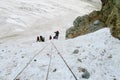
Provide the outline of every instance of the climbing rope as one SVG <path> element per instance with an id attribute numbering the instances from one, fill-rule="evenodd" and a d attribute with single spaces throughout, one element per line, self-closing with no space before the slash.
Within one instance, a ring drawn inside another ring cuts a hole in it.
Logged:
<path id="1" fill-rule="evenodd" d="M 46 80 L 48 80 L 49 72 L 51 63 L 52 57 L 52 47 L 51 45 L 51 50 L 50 59 L 47 72 Z"/>
<path id="2" fill-rule="evenodd" d="M 57 51 L 58 54 L 61 58 L 70 71 L 75 79 L 75 80 L 79 80 L 77 78 L 70 67 L 69 66 L 63 57 L 60 53 L 56 46 L 55 46 L 53 42 L 51 42 L 54 47 Z"/>
<path id="3" fill-rule="evenodd" d="M 55 43 L 51 42 L 52 43 L 50 56 L 50 60 L 48 66 L 46 78 L 46 80 L 48 80 L 50 68 L 52 59 L 52 46 L 55 48 L 58 54 L 61 58 L 67 67 L 68 68 L 75 79 L 76 80 L 78 80 L 76 76 L 72 70 L 63 57 L 57 48 L 54 44 Z M 41 53 L 48 45 L 47 45 L 44 47 L 38 52 L 34 55 L 26 65 L 16 76 L 13 80 L 16 80 L 19 75 L 28 67 L 35 57 Z"/>
<path id="4" fill-rule="evenodd" d="M 38 52 L 34 55 L 26 65 L 16 76 L 13 80 L 16 80 L 19 75 L 26 69 L 36 56 L 40 54 L 48 45 L 47 45 L 44 47 Z"/>

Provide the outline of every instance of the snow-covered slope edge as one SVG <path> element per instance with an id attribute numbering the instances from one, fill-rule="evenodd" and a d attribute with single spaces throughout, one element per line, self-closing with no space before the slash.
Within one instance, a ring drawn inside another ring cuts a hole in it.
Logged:
<path id="1" fill-rule="evenodd" d="M 59 41 L 52 40 L 52 41 L 56 46 L 58 50 L 63 57 L 66 61 L 69 66 L 74 73 L 78 80 L 85 80 L 82 76 L 84 74 L 82 71 L 82 69 L 86 69 L 90 74 L 90 76 L 87 80 L 119 80 L 120 72 L 120 57 L 119 59 L 120 53 L 119 49 L 120 47 L 120 41 L 112 37 L 110 33 L 108 28 L 105 28 L 93 33 L 86 35 L 78 37 L 74 39 L 63 41 Z M 62 60 L 57 53 L 56 49 L 54 47 L 51 43 L 50 41 L 43 43 L 38 43 L 34 41 L 30 42 L 32 41 L 29 42 L 29 39 L 27 42 L 23 40 L 22 42 L 4 43 L 0 44 L 0 64 L 1 62 L 0 69 L 0 80 L 13 80 L 17 75 L 17 79 L 24 80 L 42 80 L 46 79 L 47 72 L 50 59 L 50 55 L 52 55 L 52 58 L 50 67 L 49 71 L 49 75 L 48 79 L 51 80 L 75 80 L 73 76 Z M 28 62 L 32 59 L 34 55 L 40 51 L 45 45 L 48 45 L 44 50 L 40 52 L 40 54 L 35 57 L 26 68 L 25 67 Z M 22 72 L 19 76 L 18 74 L 22 71 Z M 23 70 L 24 68 L 26 69 L 24 70 Z"/>
<path id="2" fill-rule="evenodd" d="M 120 42 L 119 40 L 112 37 L 108 28 L 105 28 L 90 34 L 78 37 L 74 39 L 68 40 L 63 44 L 62 43 L 58 44 L 56 43 L 59 48 L 60 51 L 71 67 L 73 69 L 79 80 L 85 80 L 82 77 L 83 72 L 80 70 L 85 68 L 90 74 L 90 78 L 87 80 L 119 80 L 120 72 L 120 57 L 119 59 L 120 54 L 118 53 L 120 53 L 119 48 L 120 50 Z"/>

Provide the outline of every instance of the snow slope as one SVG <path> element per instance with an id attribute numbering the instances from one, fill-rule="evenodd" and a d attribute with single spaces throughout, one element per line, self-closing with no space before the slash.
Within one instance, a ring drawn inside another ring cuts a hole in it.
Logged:
<path id="1" fill-rule="evenodd" d="M 119 56 L 120 56 L 119 52 L 120 45 L 120 41 L 112 37 L 108 28 L 105 28 L 93 33 L 78 37 L 77 38 L 64 41 L 65 40 L 56 40 L 48 41 L 44 43 L 41 43 L 29 40 L 27 41 L 16 42 L 1 43 L 0 46 L 0 80 L 12 80 L 16 79 L 23 80 L 76 80 L 71 72 L 62 59 L 59 54 L 61 54 L 74 74 L 78 80 L 85 80 L 87 79 L 81 78 L 84 73 L 80 70 L 85 69 L 90 73 L 90 77 L 87 80 L 119 80 L 120 72 L 120 60 Z M 55 44 L 56 48 L 54 46 Z M 57 47 L 58 51 L 56 49 Z"/>
<path id="2" fill-rule="evenodd" d="M 102 5 L 99 4 L 103 4 L 101 2 L 101 0 L 80 0 L 91 4 L 94 6 L 99 10 L 101 9 Z"/>
<path id="3" fill-rule="evenodd" d="M 47 34 L 53 34 L 52 33 L 57 30 L 63 31 L 62 32 L 61 34 L 65 35 L 65 30 L 72 25 L 73 21 L 77 16 L 81 16 L 82 15 L 87 14 L 94 10 L 97 10 L 95 6 L 91 5 L 90 3 L 84 2 L 80 0 L 44 0 L 0 0 L 0 39 L 8 40 L 15 37 L 15 39 L 20 39 L 25 37 L 29 37 L 38 35 L 42 34 L 40 35 L 48 36 Z M 61 38 L 64 38 L 64 36 L 61 36 Z M 48 33 L 46 34 L 45 34 L 45 32 Z"/>
<path id="4" fill-rule="evenodd" d="M 68 40 L 64 40 L 64 34 L 66 29 L 71 26 L 74 19 L 78 16 L 82 15 L 87 14 L 94 10 L 98 10 L 98 7 L 93 6 L 94 2 L 98 4 L 97 0 L 84 0 L 86 1 L 80 0 L 0 0 L 0 80 L 86 80 L 86 79 L 82 78 L 82 75 L 86 73 L 82 71 L 84 70 L 88 70 L 87 71 L 90 75 L 90 76 L 87 80 L 119 80 L 120 72 L 120 60 L 119 56 L 120 56 L 119 52 L 120 45 L 120 41 L 112 37 L 108 28 L 102 29 L 96 32 L 78 37 L 73 39 Z M 42 35 L 48 37 L 49 35 L 53 35 L 53 31 L 57 31 L 55 30 L 60 30 L 60 36 L 59 40 L 54 40 L 50 41 L 47 39 L 44 43 L 40 42 L 35 42 L 35 39 L 36 35 Z M 93 1 L 92 3 L 90 2 L 89 4 L 89 1 Z"/>

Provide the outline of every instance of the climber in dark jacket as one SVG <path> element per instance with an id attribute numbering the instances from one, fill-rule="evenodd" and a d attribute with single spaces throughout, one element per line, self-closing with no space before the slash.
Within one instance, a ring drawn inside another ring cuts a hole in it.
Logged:
<path id="1" fill-rule="evenodd" d="M 37 40 L 37 42 L 41 40 L 40 39 L 38 35 L 37 38 L 36 42 Z"/>
<path id="2" fill-rule="evenodd" d="M 58 39 L 59 33 L 59 31 L 54 32 L 55 34 L 56 35 L 52 38 L 57 39 Z"/>
<path id="3" fill-rule="evenodd" d="M 40 40 L 41 42 L 45 42 L 45 38 L 42 36 L 40 36 Z"/>
<path id="4" fill-rule="evenodd" d="M 49 37 L 49 40 L 53 39 L 52 38 L 51 34 Z"/>

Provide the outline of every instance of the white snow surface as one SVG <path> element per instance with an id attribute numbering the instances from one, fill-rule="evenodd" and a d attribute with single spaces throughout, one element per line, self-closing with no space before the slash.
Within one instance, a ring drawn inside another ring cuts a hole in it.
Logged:
<path id="1" fill-rule="evenodd" d="M 89 13 L 94 10 L 98 10 L 98 7 L 93 6 L 94 2 L 98 4 L 100 0 L 84 0 L 86 1 L 80 0 L 0 0 L 0 80 L 77 80 L 74 78 L 76 77 L 79 80 L 119 80 L 120 72 L 120 57 L 119 59 L 120 53 L 119 55 L 120 49 L 120 42 L 119 40 L 112 37 L 110 33 L 110 29 L 109 28 L 105 28 L 95 32 L 72 39 L 66 40 L 64 38 L 66 29 L 70 27 L 71 26 L 73 21 L 77 16 L 81 16 Z M 54 35 L 54 31 L 57 31 L 55 30 L 60 30 L 60 35 L 58 40 L 48 40 L 48 36 L 50 35 Z M 46 41 L 44 42 L 36 42 L 36 39 L 35 41 L 37 35 L 42 35 L 46 37 Z M 90 74 L 90 77 L 87 79 L 82 78 L 83 73 L 82 70 L 83 68 L 87 70 Z M 61 57 L 60 58 L 60 54 L 64 59 L 69 67 L 67 67 L 65 63 Z M 75 77 L 73 75 L 71 71 L 73 72 Z M 69 68 L 70 68 L 72 70 L 70 71 Z M 73 53 L 76 52 L 77 50 L 77 53 Z M 55 44 L 56 48 L 54 46 Z"/>
<path id="2" fill-rule="evenodd" d="M 67 63 L 70 68 L 73 72 L 77 78 L 79 80 L 85 80 L 87 79 L 82 78 L 83 71 L 82 73 L 81 69 L 84 68 L 90 73 L 90 78 L 88 79 L 87 80 L 115 80 L 113 79 L 119 80 L 120 72 L 120 57 L 119 59 L 120 53 L 120 40 L 116 39 L 111 36 L 109 28 L 105 28 L 98 31 L 72 39 L 66 40 L 54 40 L 43 42 L 45 43 L 32 41 L 31 40 L 25 41 L 8 42 L 2 43 L 0 45 L 0 80 L 12 80 L 16 79 L 23 80 L 46 80 L 47 74 L 48 70 L 49 71 L 48 78 L 47 80 L 76 80 L 62 59 L 59 55 L 58 53 L 59 52 Z M 76 50 L 78 50 L 78 53 L 72 53 Z M 58 48 L 58 52 L 57 51 L 54 45 Z"/>

